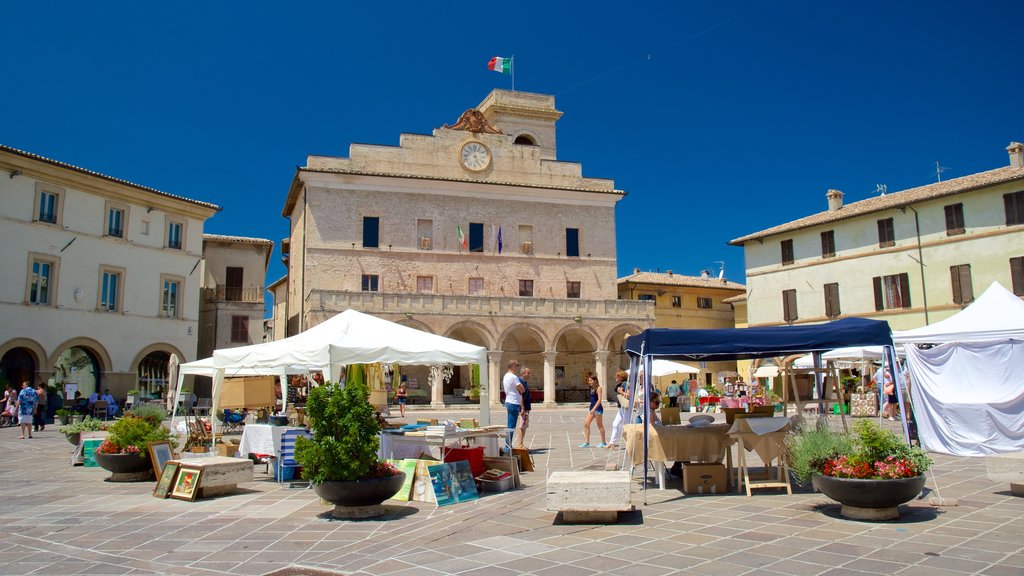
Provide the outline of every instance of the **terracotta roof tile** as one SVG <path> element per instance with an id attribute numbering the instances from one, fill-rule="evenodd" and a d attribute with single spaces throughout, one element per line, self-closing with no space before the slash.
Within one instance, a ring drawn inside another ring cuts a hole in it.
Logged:
<path id="1" fill-rule="evenodd" d="M 922 201 L 939 198 L 999 184 L 1024 179 L 1024 168 L 1005 167 L 958 178 L 875 197 L 847 204 L 838 210 L 822 212 L 731 240 L 729 245 L 741 245 L 746 242 L 867 214 L 898 208 Z"/>
<path id="2" fill-rule="evenodd" d="M 204 241 L 206 240 L 228 242 L 263 244 L 274 245 L 273 241 L 267 239 L 248 237 L 211 234 L 203 234 Z"/>
<path id="3" fill-rule="evenodd" d="M 617 284 L 634 283 L 679 286 L 690 287 L 713 288 L 736 290 L 746 290 L 745 286 L 725 279 L 711 278 L 706 278 L 676 274 L 649 272 L 639 272 L 617 279 Z"/>

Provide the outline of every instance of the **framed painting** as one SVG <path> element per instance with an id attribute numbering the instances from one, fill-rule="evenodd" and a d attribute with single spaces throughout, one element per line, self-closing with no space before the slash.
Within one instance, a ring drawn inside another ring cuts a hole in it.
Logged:
<path id="1" fill-rule="evenodd" d="M 180 465 L 177 476 L 173 483 L 173 487 L 170 497 L 183 500 L 194 501 L 198 493 L 199 485 L 202 473 L 202 468 L 184 465 Z"/>
<path id="2" fill-rule="evenodd" d="M 158 482 L 160 481 L 165 464 L 173 458 L 172 448 L 170 442 L 164 441 L 152 442 L 147 444 L 151 463 L 155 476 Z"/>
<path id="3" fill-rule="evenodd" d="M 160 498 L 167 498 L 174 483 L 175 477 L 179 466 L 177 462 L 167 462 L 162 469 L 152 496 Z"/>

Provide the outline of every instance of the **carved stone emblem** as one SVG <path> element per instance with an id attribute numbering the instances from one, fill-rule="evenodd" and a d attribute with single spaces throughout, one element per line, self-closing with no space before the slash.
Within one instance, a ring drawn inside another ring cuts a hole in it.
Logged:
<path id="1" fill-rule="evenodd" d="M 445 124 L 443 128 L 454 130 L 459 130 L 468 131 L 473 133 L 504 134 L 501 130 L 489 124 L 483 114 L 479 111 L 475 109 L 468 109 L 463 113 L 455 124 L 451 126 Z"/>

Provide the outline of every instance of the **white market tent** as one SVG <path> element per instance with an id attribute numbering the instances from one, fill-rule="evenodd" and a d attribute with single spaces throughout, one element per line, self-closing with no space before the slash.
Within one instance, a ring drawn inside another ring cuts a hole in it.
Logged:
<path id="1" fill-rule="evenodd" d="M 913 330 L 893 332 L 894 341 L 904 345 L 912 380 L 919 439 L 926 450 L 956 455 L 971 456 L 1024 451 L 1024 358 L 1024 302 L 995 281 L 976 301 L 949 319 Z M 931 349 L 921 349 L 913 344 L 936 344 Z"/>
<path id="2" fill-rule="evenodd" d="M 282 340 L 241 347 L 215 350 L 212 358 L 182 365 L 183 370 L 178 379 L 178 394 L 181 388 L 184 374 L 197 373 L 213 377 L 213 405 L 215 410 L 224 376 L 259 375 L 284 375 L 299 369 L 301 374 L 309 368 L 323 370 L 325 379 L 331 380 L 340 365 L 368 363 L 395 363 L 415 365 L 448 364 L 465 365 L 480 364 L 481 404 L 480 422 L 489 425 L 487 359 L 486 348 L 414 329 L 353 310 L 347 310 L 299 334 Z M 195 371 L 185 372 L 186 366 Z"/>
<path id="3" fill-rule="evenodd" d="M 652 376 L 659 377 L 677 374 L 698 374 L 700 370 L 689 365 L 668 360 L 656 359 L 652 361 Z M 628 368 L 625 372 L 629 373 Z"/>

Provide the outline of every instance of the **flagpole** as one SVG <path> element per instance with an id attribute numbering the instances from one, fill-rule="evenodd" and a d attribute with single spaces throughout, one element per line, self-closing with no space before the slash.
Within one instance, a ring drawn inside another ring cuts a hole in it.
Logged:
<path id="1" fill-rule="evenodd" d="M 513 54 L 510 60 L 510 64 L 512 79 L 512 90 L 514 93 L 515 89 L 515 73 L 514 54 Z"/>

